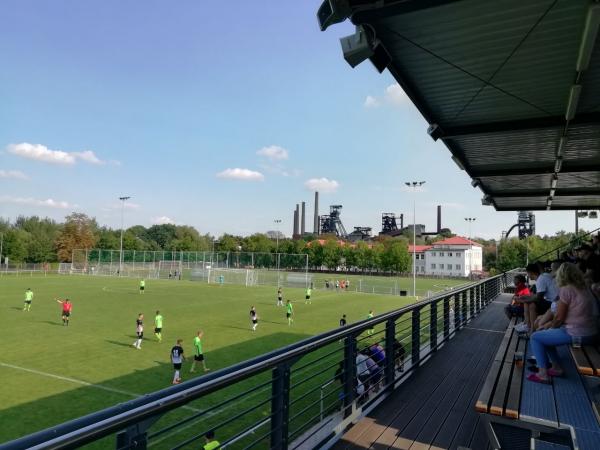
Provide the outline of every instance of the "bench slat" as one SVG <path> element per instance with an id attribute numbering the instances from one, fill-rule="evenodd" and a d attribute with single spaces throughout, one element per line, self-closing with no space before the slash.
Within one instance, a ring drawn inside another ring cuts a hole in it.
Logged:
<path id="1" fill-rule="evenodd" d="M 503 416 L 504 412 L 505 401 L 508 393 L 507 391 L 510 385 L 510 379 L 514 362 L 514 354 L 515 354 L 518 342 L 518 336 L 516 332 L 514 332 L 514 328 L 509 328 L 506 334 L 509 338 L 506 351 L 494 394 L 489 410 L 491 414 Z"/>
<path id="2" fill-rule="evenodd" d="M 507 330 L 500 345 L 489 370 L 486 379 L 475 406 L 476 411 L 484 413 L 488 412 L 500 373 L 501 366 L 503 365 L 506 354 L 515 323 L 516 323 L 516 318 L 512 318 L 510 322 Z"/>
<path id="3" fill-rule="evenodd" d="M 489 370 L 488 375 L 481 391 L 475 407 L 476 411 L 484 413 L 487 413 L 491 399 L 491 397 L 495 387 L 500 368 L 503 362 L 494 360 Z"/>
<path id="4" fill-rule="evenodd" d="M 506 416 L 517 420 L 519 416 L 519 412 L 521 393 L 521 388 L 523 380 L 524 368 L 527 363 L 524 356 L 523 362 L 520 367 L 514 364 L 512 376 L 509 388 L 508 397 L 506 402 L 505 411 Z M 518 338 L 517 347 L 517 351 L 522 352 L 525 356 L 527 342 L 525 339 Z"/>
<path id="5" fill-rule="evenodd" d="M 594 375 L 594 371 L 590 362 L 585 353 L 583 348 L 578 348 L 570 347 L 570 351 L 577 368 L 578 372 L 584 375 L 588 375 L 592 376 Z"/>
<path id="6" fill-rule="evenodd" d="M 594 375 L 600 376 L 600 353 L 596 347 L 590 345 L 582 347 L 585 353 L 591 364 L 591 367 L 594 371 Z"/>

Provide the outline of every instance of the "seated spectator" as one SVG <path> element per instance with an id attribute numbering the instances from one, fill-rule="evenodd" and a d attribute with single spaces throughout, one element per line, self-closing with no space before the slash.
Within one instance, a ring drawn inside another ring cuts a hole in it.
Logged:
<path id="1" fill-rule="evenodd" d="M 367 364 L 368 356 L 361 352 L 358 352 L 356 358 L 356 369 L 357 377 L 360 383 L 367 387 L 369 380 L 369 370 Z"/>
<path id="2" fill-rule="evenodd" d="M 524 309 L 523 304 L 517 301 L 520 297 L 526 296 L 530 296 L 531 292 L 526 284 L 526 277 L 523 275 L 516 275 L 513 280 L 515 287 L 515 293 L 513 296 L 511 304 L 506 306 L 505 313 L 510 320 L 513 317 L 523 317 L 524 313 Z"/>
<path id="3" fill-rule="evenodd" d="M 397 368 L 401 373 L 404 369 L 405 353 L 406 353 L 405 348 L 401 342 L 397 339 L 395 339 L 394 344 L 394 354 L 396 370 Z"/>
<path id="4" fill-rule="evenodd" d="M 595 300 L 590 291 L 585 285 L 583 275 L 573 263 L 563 263 L 557 272 L 557 284 L 560 288 L 559 300 L 557 311 L 548 329 L 537 331 L 530 336 L 531 347 L 536 358 L 538 372 L 530 374 L 527 378 L 531 381 L 543 383 L 549 383 L 549 377 L 562 375 L 563 371 L 560 365 L 555 346 L 570 344 L 575 337 L 581 344 L 588 344 L 595 340 L 597 333 L 595 310 Z M 549 360 L 553 364 L 547 369 Z"/>
<path id="5" fill-rule="evenodd" d="M 540 316 L 534 321 L 533 330 L 534 331 L 541 329 L 545 329 L 549 328 L 552 321 L 557 311 L 559 296 L 551 303 L 551 306 L 549 310 L 541 316 Z M 561 264 L 561 261 L 553 261 L 551 265 L 551 270 L 550 274 L 556 283 L 556 274 Z"/>
<path id="6" fill-rule="evenodd" d="M 522 303 L 524 307 L 524 322 L 516 326 L 515 330 L 520 333 L 527 333 L 534 328 L 534 323 L 538 316 L 543 315 L 551 306 L 551 302 L 555 300 L 558 296 L 558 289 L 554 280 L 549 273 L 542 272 L 538 264 L 529 264 L 526 269 L 530 279 L 536 281 L 535 287 L 536 291 L 535 295 L 523 296 L 517 299 L 517 303 Z"/>
<path id="7" fill-rule="evenodd" d="M 372 386 L 375 393 L 379 391 L 380 387 L 380 383 L 382 376 L 383 369 L 371 358 L 367 357 L 366 363 L 369 373 L 369 385 Z"/>
<path id="8" fill-rule="evenodd" d="M 369 349 L 371 358 L 376 362 L 379 366 L 384 367 L 385 363 L 385 351 L 382 345 L 378 343 L 374 343 Z"/>

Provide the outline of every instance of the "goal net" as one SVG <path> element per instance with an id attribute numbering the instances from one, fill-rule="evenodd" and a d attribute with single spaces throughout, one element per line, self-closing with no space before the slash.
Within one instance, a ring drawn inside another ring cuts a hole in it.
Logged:
<path id="1" fill-rule="evenodd" d="M 190 276 L 192 281 L 200 281 L 217 284 L 233 284 L 249 286 L 253 286 L 258 285 L 258 275 L 256 271 L 251 269 L 233 269 L 213 268 L 210 266 L 192 269 Z"/>
<path id="2" fill-rule="evenodd" d="M 167 279 L 176 279 L 180 280 L 182 277 L 182 264 L 180 260 L 172 261 L 174 260 L 162 260 L 158 262 L 156 277 L 154 278 Z"/>

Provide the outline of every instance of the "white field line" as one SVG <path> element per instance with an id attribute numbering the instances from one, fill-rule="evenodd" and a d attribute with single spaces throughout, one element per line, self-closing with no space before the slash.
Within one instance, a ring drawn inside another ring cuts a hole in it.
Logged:
<path id="1" fill-rule="evenodd" d="M 81 380 L 40 371 L 0 362 L 0 366 L 16 370 L 18 370 L 60 380 L 65 381 L 83 386 L 95 388 L 110 392 L 137 398 L 143 396 L 143 394 L 135 393 L 129 391 L 113 388 L 99 384 L 92 383 Z M 201 410 L 187 406 L 183 406 L 183 408 L 196 412 L 200 412 Z"/>

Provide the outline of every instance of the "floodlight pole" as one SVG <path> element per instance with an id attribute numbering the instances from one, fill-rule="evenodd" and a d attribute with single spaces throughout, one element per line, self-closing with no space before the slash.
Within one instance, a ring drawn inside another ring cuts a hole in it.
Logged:
<path id="1" fill-rule="evenodd" d="M 470 218 L 465 218 L 465 221 L 467 221 L 469 225 L 469 248 L 470 252 L 469 259 L 470 264 L 469 273 L 469 278 L 472 279 L 472 270 L 473 272 L 472 263 L 472 246 L 471 229 L 471 225 L 476 219 L 477 218 L 473 218 L 469 217 Z"/>
<path id="2" fill-rule="evenodd" d="M 123 254 L 123 245 L 124 223 L 124 212 L 125 202 L 131 198 L 130 196 L 121 196 L 123 197 L 119 197 L 119 199 L 122 203 L 121 214 L 121 223 L 120 244 L 120 248 L 119 269 L 119 277 L 122 276 Z"/>
<path id="3" fill-rule="evenodd" d="M 3 242 L 3 233 L 0 233 L 0 270 L 2 266 L 2 260 Z"/>
<path id="4" fill-rule="evenodd" d="M 280 267 L 280 258 L 278 250 L 279 240 L 279 226 L 282 222 L 282 220 L 280 219 L 274 219 L 276 236 L 276 261 L 277 283 L 277 287 L 281 286 L 280 285 L 279 273 Z"/>
<path id="5" fill-rule="evenodd" d="M 422 186 L 426 181 L 413 181 L 411 182 L 405 182 L 405 185 L 412 189 L 413 193 L 413 295 L 417 300 L 416 291 L 416 188 Z"/>

